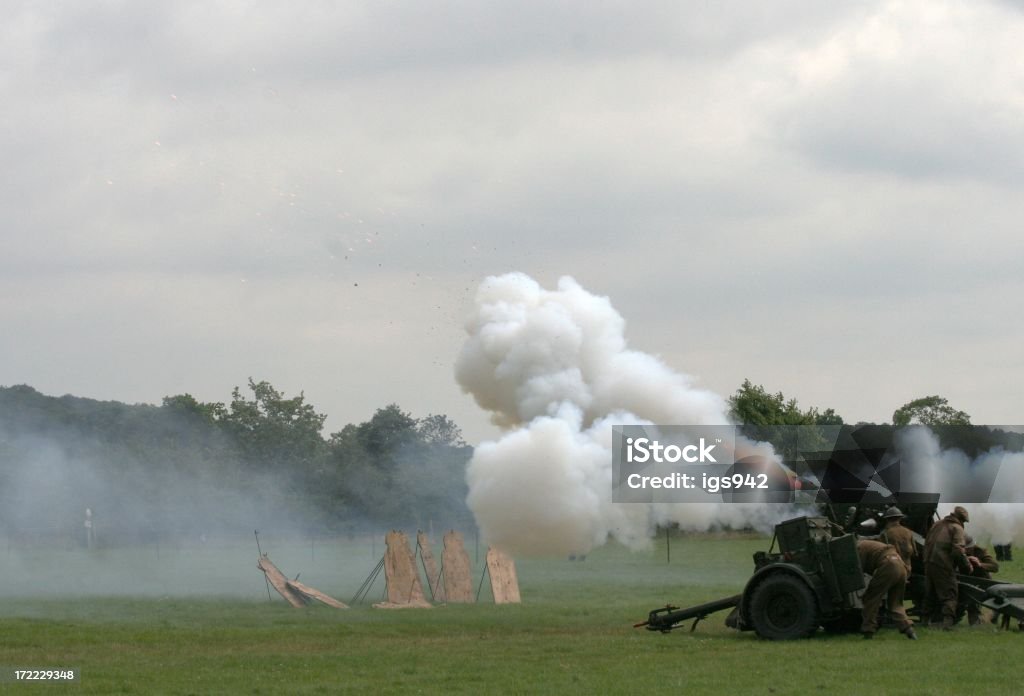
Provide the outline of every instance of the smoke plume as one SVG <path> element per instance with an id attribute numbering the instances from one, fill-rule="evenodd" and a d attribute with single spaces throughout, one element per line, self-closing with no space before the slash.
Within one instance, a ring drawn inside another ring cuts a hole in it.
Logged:
<path id="1" fill-rule="evenodd" d="M 969 533 L 979 541 L 988 540 L 996 545 L 1010 543 L 1024 534 L 1024 452 L 1008 452 L 998 448 L 983 453 L 972 459 L 960 449 L 943 449 L 937 435 L 926 426 L 912 426 L 898 432 L 894 443 L 899 456 L 911 466 L 905 468 L 917 478 L 908 478 L 900 483 L 905 490 L 944 492 L 939 512 L 944 515 L 959 503 L 968 508 L 971 518 L 968 528 Z M 971 500 L 988 499 L 988 503 L 966 503 L 946 502 L 947 494 L 954 499 L 961 493 Z"/>
<path id="2" fill-rule="evenodd" d="M 654 356 L 626 348 L 625 322 L 606 297 L 593 296 L 568 276 L 559 279 L 556 291 L 546 290 L 525 274 L 512 273 L 486 279 L 477 292 L 474 311 L 467 324 L 468 336 L 455 367 L 457 381 L 506 433 L 496 441 L 480 444 L 468 466 L 469 504 L 486 541 L 516 554 L 563 554 L 584 552 L 613 538 L 634 547 L 646 544 L 657 524 L 677 523 L 685 529 L 706 530 L 715 527 L 768 527 L 792 510 L 786 506 L 745 504 L 612 504 L 612 425 L 682 424 L 717 425 L 729 423 L 727 402 L 717 394 L 696 387 L 692 378 L 674 371 Z M 770 445 L 737 442 L 737 448 L 773 456 Z"/>

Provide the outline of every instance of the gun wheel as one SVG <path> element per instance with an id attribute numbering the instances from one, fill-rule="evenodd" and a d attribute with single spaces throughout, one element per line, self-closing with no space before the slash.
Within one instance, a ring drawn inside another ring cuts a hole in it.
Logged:
<path id="1" fill-rule="evenodd" d="M 819 623 L 817 604 L 811 590 L 799 578 L 789 575 L 774 575 L 765 579 L 755 588 L 752 596 L 750 613 L 752 625 L 759 636 L 773 640 L 791 640 L 810 636 L 816 631 Z"/>

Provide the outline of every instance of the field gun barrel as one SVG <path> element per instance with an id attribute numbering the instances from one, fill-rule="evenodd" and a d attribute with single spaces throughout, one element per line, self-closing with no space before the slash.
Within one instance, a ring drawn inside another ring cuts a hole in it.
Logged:
<path id="1" fill-rule="evenodd" d="M 1018 630 L 1024 630 L 1024 585 L 970 576 L 959 576 L 959 592 L 969 601 L 992 610 L 998 615 L 1002 628 L 1008 628 L 1011 619 L 1015 619 L 1018 623 Z"/>
<path id="2" fill-rule="evenodd" d="M 648 620 L 634 625 L 634 628 L 644 627 L 652 631 L 668 632 L 676 628 L 679 624 L 692 618 L 695 619 L 691 627 L 691 632 L 695 629 L 700 620 L 713 613 L 736 607 L 741 599 L 741 594 L 683 609 L 670 605 L 650 611 Z"/>

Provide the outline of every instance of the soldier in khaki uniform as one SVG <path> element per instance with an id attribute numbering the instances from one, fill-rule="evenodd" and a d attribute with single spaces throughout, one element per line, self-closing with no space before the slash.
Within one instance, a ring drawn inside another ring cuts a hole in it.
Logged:
<path id="1" fill-rule="evenodd" d="M 896 548 L 907 569 L 908 575 L 911 571 L 912 560 L 916 555 L 916 548 L 912 531 L 902 525 L 901 521 L 905 516 L 897 507 L 893 506 L 886 510 L 883 516 L 886 526 L 879 535 L 878 539 Z"/>
<path id="2" fill-rule="evenodd" d="M 863 572 L 871 574 L 871 579 L 862 596 L 862 622 L 861 631 L 864 638 L 872 638 L 878 627 L 878 616 L 883 600 L 887 600 L 889 613 L 902 634 L 913 640 L 917 639 L 912 622 L 907 615 L 903 606 L 903 599 L 908 576 L 906 567 L 895 546 L 872 540 L 862 540 L 857 542 L 857 550 Z"/>
<path id="3" fill-rule="evenodd" d="M 970 535 L 965 535 L 965 553 L 972 568 L 970 576 L 991 579 L 991 574 L 999 571 L 999 564 L 988 552 L 984 547 L 976 544 Z M 965 604 L 969 623 L 971 626 L 981 623 L 981 616 L 980 607 L 973 601 L 961 602 L 961 606 Z"/>
<path id="4" fill-rule="evenodd" d="M 924 550 L 925 574 L 925 587 L 924 616 L 933 622 L 941 612 L 943 630 L 951 630 L 956 621 L 958 593 L 957 569 L 969 574 L 972 568 L 965 553 L 965 534 L 963 525 L 969 521 L 968 511 L 958 505 L 954 511 L 932 526 L 926 538 Z"/>

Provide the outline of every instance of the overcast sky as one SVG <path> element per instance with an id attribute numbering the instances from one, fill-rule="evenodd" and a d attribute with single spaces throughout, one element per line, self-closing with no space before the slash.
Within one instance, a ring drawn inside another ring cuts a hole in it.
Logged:
<path id="1" fill-rule="evenodd" d="M 745 377 L 810 406 L 833 407 L 849 421 L 883 421 L 911 398 L 938 393 L 982 424 L 1024 421 L 1024 185 L 1024 2 L 802 2 L 265 2 L 80 2 L 2 2 L 0 9 L 0 385 L 28 384 L 43 392 L 148 404 L 185 391 L 205 401 L 227 401 L 234 386 L 265 379 L 290 396 L 302 391 L 335 431 L 394 401 L 415 416 L 448 413 L 473 443 L 496 432 L 452 378 L 475 288 L 486 275 L 518 270 L 550 287 L 564 274 L 610 299 L 626 319 L 630 346 L 656 354 L 706 387 L 729 396 Z"/>

